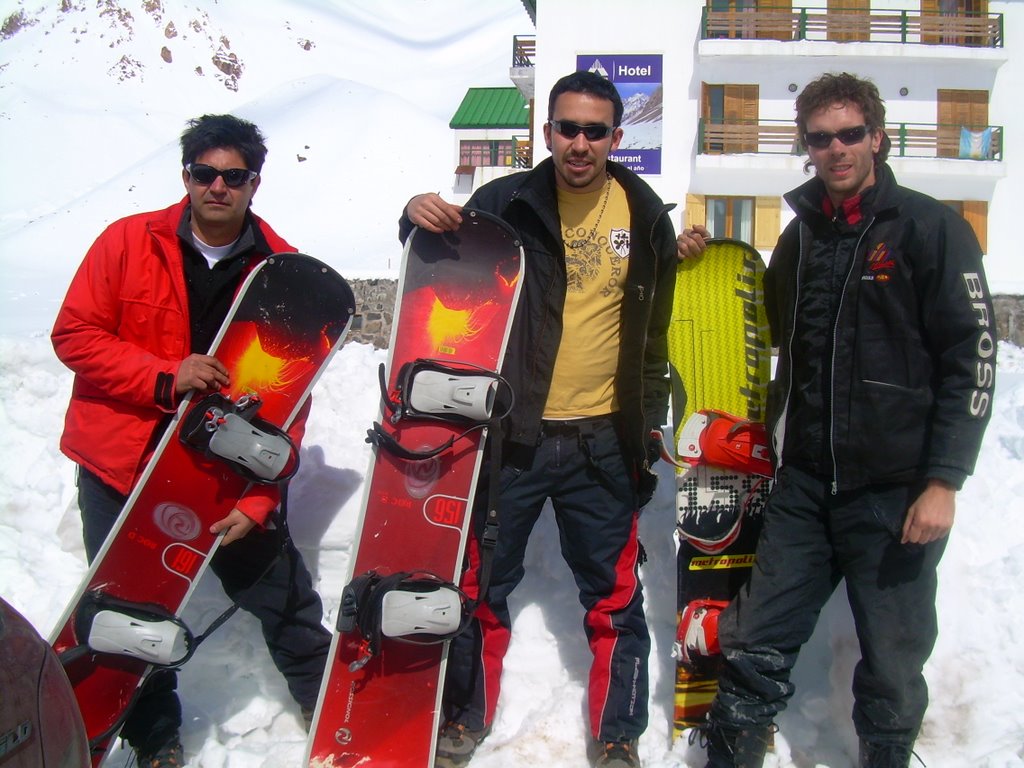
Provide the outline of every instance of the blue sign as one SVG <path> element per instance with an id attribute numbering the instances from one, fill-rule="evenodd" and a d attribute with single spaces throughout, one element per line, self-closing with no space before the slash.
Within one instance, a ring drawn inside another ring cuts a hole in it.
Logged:
<path id="1" fill-rule="evenodd" d="M 617 150 L 608 155 L 611 159 L 621 163 L 638 174 L 657 175 L 661 173 L 661 161 L 663 142 L 663 56 L 659 54 L 582 54 L 577 56 L 577 70 L 595 72 L 614 83 L 623 102 L 624 110 L 622 125 L 624 135 Z"/>

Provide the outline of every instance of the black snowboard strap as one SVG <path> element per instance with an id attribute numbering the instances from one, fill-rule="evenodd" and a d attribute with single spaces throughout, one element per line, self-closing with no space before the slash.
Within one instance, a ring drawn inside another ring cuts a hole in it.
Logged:
<path id="1" fill-rule="evenodd" d="M 483 532 L 480 539 L 480 564 L 478 572 L 478 595 L 472 604 L 473 610 L 485 602 L 489 587 L 494 555 L 498 539 L 499 527 L 500 478 L 501 474 L 503 433 L 500 418 L 493 418 L 489 426 L 488 437 L 490 445 L 490 462 L 487 503 Z"/>
<path id="2" fill-rule="evenodd" d="M 451 437 L 443 443 L 433 448 L 429 448 L 421 451 L 416 451 L 406 448 L 391 435 L 385 431 L 381 424 L 374 422 L 372 426 L 367 432 L 366 442 L 384 449 L 393 455 L 408 461 L 423 461 L 437 456 L 451 448 L 456 441 L 466 438 L 473 432 L 481 429 L 487 424 L 482 424 L 474 426 L 457 435 Z"/>

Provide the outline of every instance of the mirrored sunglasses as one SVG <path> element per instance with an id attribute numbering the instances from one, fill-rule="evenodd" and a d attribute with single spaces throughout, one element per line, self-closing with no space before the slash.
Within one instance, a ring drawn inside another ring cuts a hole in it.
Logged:
<path id="1" fill-rule="evenodd" d="M 185 167 L 190 176 L 196 183 L 206 186 L 213 184 L 218 176 L 222 178 L 228 187 L 237 188 L 254 179 L 259 175 L 257 172 L 241 168 L 235 168 L 220 170 L 206 164 L 189 164 Z"/>
<path id="2" fill-rule="evenodd" d="M 866 125 L 841 129 L 834 133 L 824 131 L 806 132 L 804 136 L 804 141 L 807 146 L 819 149 L 829 148 L 834 138 L 838 138 L 843 145 L 850 146 L 855 145 L 863 141 L 869 130 Z"/>
<path id="3" fill-rule="evenodd" d="M 549 122 L 554 130 L 567 139 L 573 139 L 582 132 L 588 141 L 597 141 L 606 138 L 614 131 L 614 127 L 601 124 L 581 125 L 574 122 L 563 120 L 550 120 Z"/>

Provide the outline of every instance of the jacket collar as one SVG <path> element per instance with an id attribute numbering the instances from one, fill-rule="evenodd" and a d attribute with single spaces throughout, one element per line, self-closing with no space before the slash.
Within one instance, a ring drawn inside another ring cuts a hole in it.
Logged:
<path id="1" fill-rule="evenodd" d="M 876 216 L 898 211 L 903 196 L 892 171 L 886 162 L 875 167 L 875 184 L 861 195 L 861 204 Z M 822 201 L 826 195 L 824 183 L 816 176 L 783 196 L 786 201 L 802 221 L 810 223 L 819 217 L 825 217 L 822 207 Z"/>
<path id="2" fill-rule="evenodd" d="M 272 252 L 255 223 L 252 213 L 247 209 L 241 230 L 228 258 L 232 258 L 238 255 L 255 249 L 258 256 L 267 256 Z M 195 250 L 193 234 L 191 227 L 191 208 L 186 199 L 186 204 L 180 215 L 176 232 L 178 237 L 186 247 Z"/>
<path id="3" fill-rule="evenodd" d="M 659 196 L 635 173 L 619 163 L 609 160 L 606 168 L 613 178 L 623 186 L 630 205 L 630 215 L 634 219 L 632 227 L 639 231 L 650 231 L 658 217 L 675 206 L 663 204 Z M 513 194 L 509 204 L 518 199 L 529 205 L 552 227 L 552 223 L 545 217 L 545 212 L 557 212 L 557 198 L 554 162 L 549 156 L 535 167 L 533 171 L 523 174 L 523 182 Z M 552 230 L 557 234 L 558 224 L 556 219 Z"/>

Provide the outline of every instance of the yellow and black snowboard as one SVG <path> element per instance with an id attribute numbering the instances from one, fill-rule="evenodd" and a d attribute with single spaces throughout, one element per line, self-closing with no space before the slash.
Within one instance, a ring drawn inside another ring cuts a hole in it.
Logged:
<path id="1" fill-rule="evenodd" d="M 771 352 L 762 293 L 764 263 L 756 250 L 739 240 L 715 239 L 702 256 L 679 263 L 669 341 L 674 429 L 672 445 L 664 448 L 677 467 L 677 637 L 673 653 L 677 660 L 674 717 L 674 735 L 702 722 L 716 691 L 720 656 L 717 651 L 717 615 L 748 578 L 770 484 L 770 468 L 763 422 Z"/>

